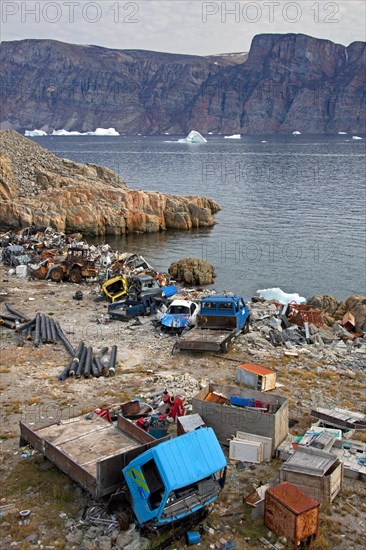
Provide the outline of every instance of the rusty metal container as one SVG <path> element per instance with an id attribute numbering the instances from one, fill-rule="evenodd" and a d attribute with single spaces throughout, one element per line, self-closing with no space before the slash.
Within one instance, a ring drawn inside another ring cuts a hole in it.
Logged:
<path id="1" fill-rule="evenodd" d="M 292 542 L 295 549 L 301 541 L 305 545 L 310 546 L 311 542 L 316 538 L 318 530 L 319 510 L 319 502 L 305 494 L 296 486 L 288 482 L 283 482 L 272 487 L 267 490 L 265 496 L 264 522 L 267 528 L 277 535 L 282 535 Z"/>

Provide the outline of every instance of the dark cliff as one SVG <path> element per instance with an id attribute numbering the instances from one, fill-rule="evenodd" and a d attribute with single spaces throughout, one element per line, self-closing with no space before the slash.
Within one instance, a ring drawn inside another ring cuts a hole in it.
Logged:
<path id="1" fill-rule="evenodd" d="M 347 47 L 299 34 L 265 34 L 254 37 L 248 56 L 218 56 L 202 57 L 133 50 L 115 50 L 94 46 L 79 46 L 48 40 L 26 40 L 2 43 L 0 48 L 2 101 L 1 126 L 21 131 L 39 129 L 49 132 L 56 129 L 91 131 L 99 127 L 113 127 L 121 133 L 157 134 L 166 132 L 187 134 L 192 128 L 201 132 L 246 133 L 286 133 L 296 130 L 306 133 L 365 132 L 365 81 L 366 53 L 365 42 L 356 42 Z"/>

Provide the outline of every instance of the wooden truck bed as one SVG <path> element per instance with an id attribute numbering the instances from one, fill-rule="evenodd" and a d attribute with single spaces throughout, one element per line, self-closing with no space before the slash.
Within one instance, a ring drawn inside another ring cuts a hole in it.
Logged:
<path id="1" fill-rule="evenodd" d="M 109 494 L 121 486 L 123 479 L 122 469 L 135 457 L 164 439 L 157 440 L 122 417 L 118 417 L 117 427 L 94 413 L 89 420 L 85 415 L 36 429 L 20 421 L 21 444 L 29 444 L 40 452 L 96 498 Z"/>
<path id="2" fill-rule="evenodd" d="M 190 331 L 184 334 L 176 343 L 176 349 L 181 350 L 206 351 L 222 351 L 224 346 L 229 343 L 236 333 L 232 330 L 224 330 L 204 329 L 199 327 L 195 327 Z"/>

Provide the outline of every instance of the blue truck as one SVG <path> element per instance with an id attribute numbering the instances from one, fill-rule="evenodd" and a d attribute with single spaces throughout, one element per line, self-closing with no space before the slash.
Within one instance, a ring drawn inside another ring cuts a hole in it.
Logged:
<path id="1" fill-rule="evenodd" d="M 95 413 L 89 413 L 66 421 L 38 427 L 20 421 L 20 446 L 28 444 L 39 451 L 84 488 L 96 499 L 109 495 L 119 493 L 124 496 L 125 505 L 122 513 L 127 529 L 131 519 L 136 521 L 142 527 L 157 529 L 191 518 L 207 510 L 207 506 L 216 499 L 225 482 L 227 462 L 220 445 L 212 428 L 202 427 L 171 439 L 167 436 L 161 439 L 156 439 L 122 416 L 118 416 L 116 425 Z"/>
<path id="2" fill-rule="evenodd" d="M 176 342 L 173 349 L 197 351 L 216 351 L 227 352 L 230 342 L 234 338 L 241 332 L 249 332 L 250 310 L 241 296 L 235 295 L 214 294 L 203 298 L 200 303 L 200 312 L 197 316 L 197 326 L 190 331 L 182 335 Z"/>

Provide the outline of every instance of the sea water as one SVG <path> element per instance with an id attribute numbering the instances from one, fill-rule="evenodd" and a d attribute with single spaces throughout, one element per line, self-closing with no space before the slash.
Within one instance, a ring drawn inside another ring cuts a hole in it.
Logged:
<path id="1" fill-rule="evenodd" d="M 212 288 L 240 293 L 247 297 L 254 295 L 259 288 L 280 287 L 283 291 L 308 297 L 314 294 L 333 294 L 339 299 L 366 292 L 365 139 L 353 140 L 351 135 L 321 136 L 290 135 L 286 136 L 244 136 L 237 140 L 226 140 L 223 135 L 208 135 L 204 144 L 177 143 L 182 136 L 122 136 L 46 136 L 32 139 L 56 154 L 83 163 L 96 163 L 115 169 L 131 188 L 186 195 L 203 195 L 216 200 L 223 209 L 215 215 L 216 224 L 213 228 L 188 231 L 168 231 L 164 233 L 105 238 L 114 249 L 140 253 L 158 270 L 166 271 L 172 261 L 185 257 L 198 257 L 211 262 L 216 268 L 217 277 Z"/>

